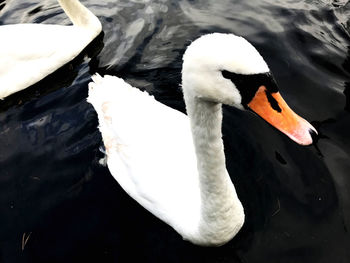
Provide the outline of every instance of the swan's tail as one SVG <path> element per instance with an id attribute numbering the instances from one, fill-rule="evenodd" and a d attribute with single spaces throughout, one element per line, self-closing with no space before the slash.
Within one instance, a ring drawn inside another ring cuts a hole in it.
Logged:
<path id="1" fill-rule="evenodd" d="M 139 112 L 142 108 L 143 103 L 155 99 L 144 92 L 143 92 L 131 86 L 122 79 L 114 76 L 106 75 L 102 78 L 98 73 L 91 77 L 93 81 L 89 83 L 89 89 L 87 101 L 92 104 L 98 116 L 100 133 L 101 132 L 108 156 L 111 148 L 117 148 L 116 144 L 123 144 L 120 134 L 126 132 L 132 124 L 129 121 L 138 118 L 132 118 L 133 115 L 139 115 Z"/>
<path id="2" fill-rule="evenodd" d="M 112 103 L 115 110 L 120 110 L 124 112 L 127 110 L 132 111 L 136 109 L 134 108 L 139 108 L 146 104 L 150 103 L 154 103 L 154 98 L 147 93 L 148 92 L 143 92 L 138 89 L 133 87 L 122 79 L 114 76 L 106 75 L 103 77 L 98 74 L 92 76 L 93 81 L 89 83 L 89 92 L 87 101 L 93 105 L 96 110 L 103 107 L 103 104 Z"/>
<path id="3" fill-rule="evenodd" d="M 88 97 L 87 101 L 93 105 L 95 109 L 102 108 L 104 104 L 109 103 L 113 103 L 114 106 L 128 108 L 128 106 L 136 98 L 138 93 L 144 93 L 137 89 L 132 87 L 122 79 L 114 76 L 106 75 L 103 77 L 98 74 L 92 76 L 93 81 L 89 83 L 89 90 Z"/>
<path id="4" fill-rule="evenodd" d="M 122 145 L 122 140 L 118 134 L 114 126 L 118 126 L 118 120 L 120 113 L 122 115 L 124 111 L 119 108 L 124 106 L 119 104 L 122 100 L 120 94 L 117 93 L 123 89 L 123 87 L 129 85 L 121 79 L 116 77 L 108 76 L 101 77 L 98 73 L 92 76 L 93 81 L 89 83 L 89 89 L 87 101 L 92 104 L 94 108 L 97 113 L 99 122 L 99 129 L 101 133 L 106 151 L 105 152 L 106 156 L 100 160 L 100 164 L 105 165 L 108 163 L 108 158 L 114 153 L 118 150 L 118 145 Z"/>
<path id="5" fill-rule="evenodd" d="M 123 103 L 122 97 L 120 93 L 124 89 L 129 85 L 119 78 L 107 75 L 103 77 L 98 74 L 92 76 L 93 81 L 89 83 L 89 89 L 87 101 L 92 104 L 94 108 L 98 115 L 100 124 L 104 123 L 111 118 L 111 114 L 110 110 L 112 104 L 116 107 L 119 107 L 120 103 Z"/>
<path id="6" fill-rule="evenodd" d="M 97 74 L 91 77 L 93 81 L 89 83 L 89 88 L 87 101 L 92 104 L 98 116 L 99 124 L 99 129 L 101 133 L 106 151 L 106 158 L 99 162 L 104 165 L 107 161 L 108 166 L 112 165 L 118 167 L 118 173 L 124 174 L 128 174 L 127 170 L 131 161 L 129 157 L 132 150 L 130 146 L 134 141 L 135 136 L 133 134 L 141 132 L 139 128 L 144 126 L 140 123 L 145 121 L 147 113 L 143 111 L 153 105 L 155 101 L 153 97 L 149 96 L 147 92 L 143 92 L 138 89 L 131 86 L 122 79 L 117 77 L 107 75 L 103 77 Z M 108 162 L 109 158 L 113 163 Z"/>

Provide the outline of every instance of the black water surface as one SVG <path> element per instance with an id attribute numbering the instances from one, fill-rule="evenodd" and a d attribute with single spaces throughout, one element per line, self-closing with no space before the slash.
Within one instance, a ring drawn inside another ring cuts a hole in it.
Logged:
<path id="1" fill-rule="evenodd" d="M 0 102 L 0 262 L 225 262 L 314 263 L 323 262 L 347 263 L 350 259 L 350 159 L 350 2 L 343 0 L 249 0 L 224 0 L 220 1 L 198 0 L 82 0 L 101 19 L 104 33 L 85 50 L 78 58 L 36 85 Z M 142 208 L 121 189 L 106 167 L 99 165 L 101 137 L 97 129 L 97 117 L 91 105 L 86 102 L 88 83 L 95 72 L 112 74 L 122 77 L 133 85 L 151 93 L 160 101 L 181 111 L 185 111 L 180 88 L 182 55 L 187 45 L 200 35 L 212 32 L 231 32 L 245 37 L 256 46 L 268 63 L 288 104 L 298 113 L 313 123 L 320 133 L 316 145 L 306 147 L 298 146 L 252 113 L 224 107 L 223 131 L 228 170 L 234 183 L 247 215 L 244 227 L 232 241 L 220 248 L 201 248 L 184 241 L 176 232 Z M 0 1 L 0 25 L 24 22 L 70 24 L 69 20 L 54 0 Z"/>

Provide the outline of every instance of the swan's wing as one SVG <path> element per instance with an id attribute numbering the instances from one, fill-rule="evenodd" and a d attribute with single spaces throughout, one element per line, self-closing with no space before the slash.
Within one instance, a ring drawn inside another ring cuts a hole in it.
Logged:
<path id="1" fill-rule="evenodd" d="M 37 24 L 20 24 L 16 25 L 10 25 L 0 26 L 0 99 L 25 88 L 37 82 L 76 57 L 96 36 L 96 33 L 89 32 L 88 30 L 74 26 L 47 25 Z"/>
<path id="2" fill-rule="evenodd" d="M 100 129 L 107 152 L 107 162 L 111 173 L 128 194 L 151 212 L 175 228 L 178 232 L 192 232 L 198 224 L 199 217 L 200 201 L 198 174 L 196 166 L 196 159 L 188 117 L 184 114 L 160 103 L 146 93 L 132 87 L 117 77 L 107 76 L 103 78 L 94 75 L 94 83 L 90 83 L 88 100 L 94 107 L 98 114 Z M 179 228 L 189 227 L 187 231 L 181 231 Z"/>

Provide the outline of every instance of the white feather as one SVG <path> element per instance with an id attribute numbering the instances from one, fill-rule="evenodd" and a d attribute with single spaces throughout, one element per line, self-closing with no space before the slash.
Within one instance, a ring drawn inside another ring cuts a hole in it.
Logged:
<path id="1" fill-rule="evenodd" d="M 198 175 L 189 121 L 187 116 L 160 103 L 146 93 L 133 88 L 120 78 L 109 76 L 101 77 L 96 74 L 93 78 L 94 82 L 90 83 L 88 101 L 93 104 L 98 114 L 100 129 L 106 149 L 108 166 L 112 174 L 128 194 L 153 213 L 179 231 L 189 233 L 196 229 L 199 221 L 200 199 L 198 184 Z"/>

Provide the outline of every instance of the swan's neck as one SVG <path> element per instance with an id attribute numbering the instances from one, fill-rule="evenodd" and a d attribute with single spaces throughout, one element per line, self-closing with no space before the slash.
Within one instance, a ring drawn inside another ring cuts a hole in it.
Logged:
<path id="1" fill-rule="evenodd" d="M 58 1 L 62 8 L 75 26 L 76 26 L 88 29 L 88 30 L 96 32 L 100 32 L 102 27 L 100 22 L 97 17 L 77 0 L 58 0 Z"/>
<path id="2" fill-rule="evenodd" d="M 185 96 L 187 111 L 190 118 L 194 144 L 196 152 L 201 194 L 201 221 L 199 227 L 200 234 L 205 239 L 209 240 L 215 244 L 225 243 L 229 240 L 238 232 L 242 225 L 244 220 L 244 215 L 243 208 L 237 196 L 235 189 L 227 172 L 225 162 L 221 129 L 222 121 L 222 104 L 210 102 L 201 99 Z"/>

